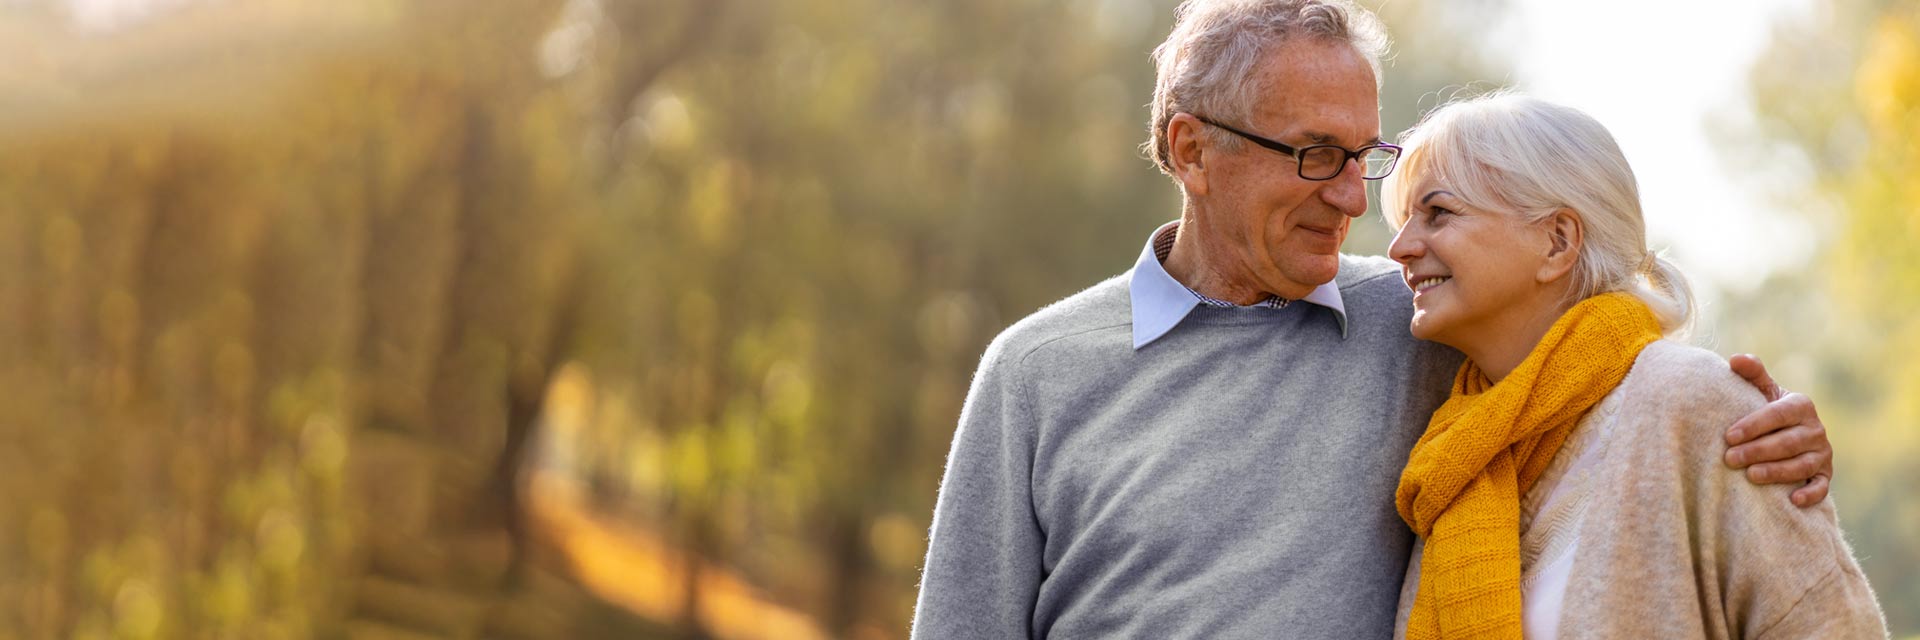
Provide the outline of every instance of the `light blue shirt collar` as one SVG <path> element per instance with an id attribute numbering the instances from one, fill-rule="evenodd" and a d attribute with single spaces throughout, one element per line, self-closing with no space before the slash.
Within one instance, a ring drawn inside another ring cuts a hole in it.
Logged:
<path id="1" fill-rule="evenodd" d="M 1165 335 L 1181 322 L 1201 301 L 1194 293 L 1167 273 L 1155 251 L 1155 241 L 1164 233 L 1173 233 L 1179 224 L 1177 220 L 1161 226 L 1150 235 L 1132 271 L 1129 284 L 1132 318 L 1134 348 L 1139 349 Z M 1336 283 L 1329 282 L 1321 285 L 1300 300 L 1330 309 L 1339 323 L 1343 340 L 1347 334 L 1347 320 L 1341 295 Z"/>

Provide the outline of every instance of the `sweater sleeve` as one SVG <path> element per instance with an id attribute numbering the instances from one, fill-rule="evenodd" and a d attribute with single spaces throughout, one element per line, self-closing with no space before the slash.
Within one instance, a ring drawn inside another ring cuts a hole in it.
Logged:
<path id="1" fill-rule="evenodd" d="M 989 348 L 963 407 L 938 497 L 912 631 L 914 639 L 979 638 L 1025 638 L 1031 635 L 1031 619 L 1042 578 L 1043 534 L 1034 515 L 1031 491 L 1034 420 L 1018 368 L 1019 355 L 1009 348 L 1004 335 Z"/>
<path id="2" fill-rule="evenodd" d="M 1621 419 L 1610 427 L 1602 488 L 1595 495 L 1582 534 L 1559 631 L 1566 637 L 1885 638 L 1884 622 L 1864 577 L 1845 542 L 1830 499 L 1812 508 L 1798 509 L 1789 500 L 1790 486 L 1750 484 L 1742 472 L 1723 467 L 1723 428 L 1765 403 L 1757 391 L 1729 371 L 1719 357 L 1703 350 L 1656 343 L 1636 364 L 1637 381 L 1627 388 Z"/>

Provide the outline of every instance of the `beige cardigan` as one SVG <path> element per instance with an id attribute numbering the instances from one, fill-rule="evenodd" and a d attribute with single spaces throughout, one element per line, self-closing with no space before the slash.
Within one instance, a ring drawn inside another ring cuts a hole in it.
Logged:
<path id="1" fill-rule="evenodd" d="M 1722 464 L 1725 427 L 1765 404 L 1761 395 L 1714 353 L 1663 340 L 1646 347 L 1625 380 L 1579 423 L 1544 475 L 1522 500 L 1522 592 L 1538 591 L 1543 567 L 1569 560 L 1556 627 L 1560 638 L 1886 638 L 1885 622 L 1868 584 L 1843 537 L 1831 500 L 1802 510 L 1789 502 L 1790 486 L 1752 484 Z M 1416 546 L 1403 590 L 1396 636 L 1402 636 L 1418 582 L 1419 550 Z"/>

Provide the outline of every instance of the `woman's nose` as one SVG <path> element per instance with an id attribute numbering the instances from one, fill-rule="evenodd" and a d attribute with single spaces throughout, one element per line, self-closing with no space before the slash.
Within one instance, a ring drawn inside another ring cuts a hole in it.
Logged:
<path id="1" fill-rule="evenodd" d="M 1424 255 L 1424 243 L 1415 229 L 1416 225 L 1410 221 L 1400 228 L 1394 237 L 1388 248 L 1390 257 L 1401 264 L 1406 265 Z"/>

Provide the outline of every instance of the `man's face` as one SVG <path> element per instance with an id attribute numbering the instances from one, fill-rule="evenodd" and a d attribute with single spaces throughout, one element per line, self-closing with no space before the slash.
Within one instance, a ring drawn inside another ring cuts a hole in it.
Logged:
<path id="1" fill-rule="evenodd" d="M 1336 277 L 1339 252 L 1351 220 L 1365 213 L 1366 197 L 1361 168 L 1351 160 L 1333 180 L 1311 181 L 1299 177 L 1298 164 L 1292 157 L 1248 143 L 1238 152 L 1224 153 L 1209 162 L 1209 192 L 1197 211 L 1196 232 L 1219 275 L 1267 293 L 1296 300 Z M 1226 124 L 1291 145 L 1333 144 L 1352 149 L 1379 141 L 1378 94 L 1370 65 L 1349 45 L 1300 39 L 1282 44 L 1259 67 L 1262 96 L 1251 108 L 1251 122 Z"/>

